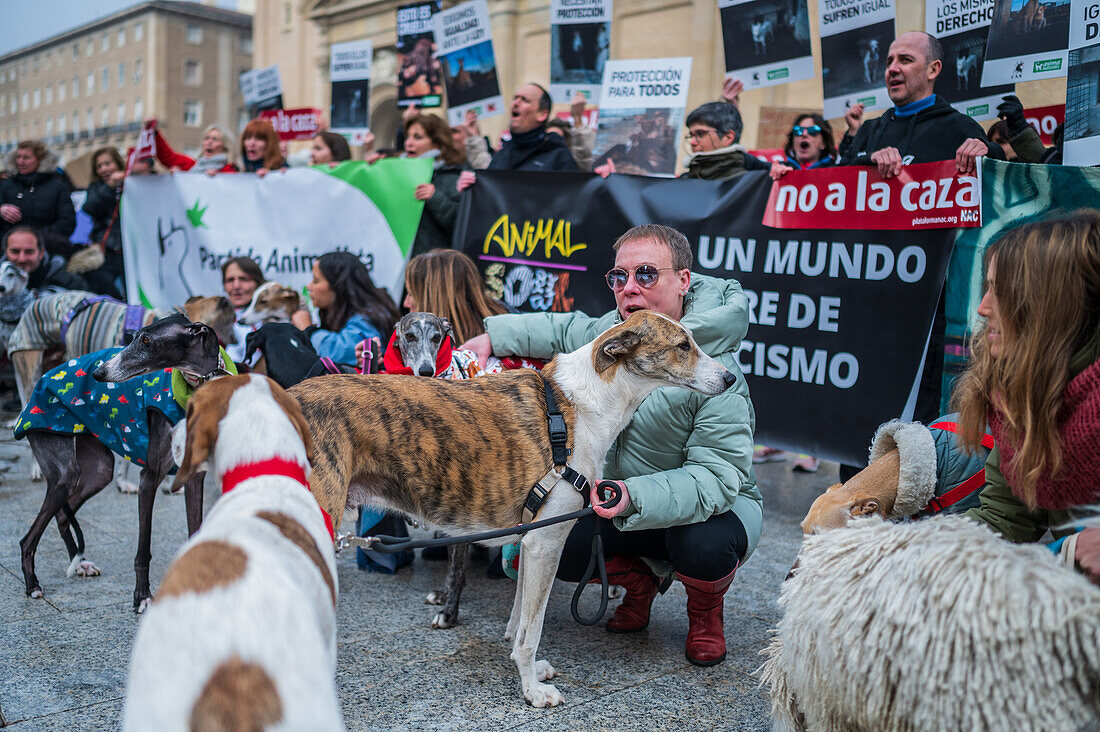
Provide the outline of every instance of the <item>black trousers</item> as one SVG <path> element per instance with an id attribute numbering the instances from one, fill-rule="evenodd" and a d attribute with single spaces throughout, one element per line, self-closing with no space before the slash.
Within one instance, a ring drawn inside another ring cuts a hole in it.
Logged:
<path id="1" fill-rule="evenodd" d="M 747 534 L 739 518 L 731 511 L 713 517 L 703 522 L 660 529 L 633 531 L 618 531 L 610 520 L 591 515 L 579 520 L 570 533 L 564 547 L 557 574 L 558 579 L 570 582 L 579 582 L 589 562 L 594 532 L 598 530 L 602 537 L 605 554 L 648 558 L 672 562 L 673 570 L 688 577 L 705 581 L 714 581 L 729 575 L 747 554 Z"/>

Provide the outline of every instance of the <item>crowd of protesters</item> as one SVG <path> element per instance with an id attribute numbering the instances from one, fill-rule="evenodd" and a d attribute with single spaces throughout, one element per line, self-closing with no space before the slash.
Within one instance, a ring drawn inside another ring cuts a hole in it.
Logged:
<path id="1" fill-rule="evenodd" d="M 646 629 L 652 603 L 674 571 L 687 589 L 687 659 L 702 666 L 720 663 L 726 654 L 722 617 L 723 596 L 760 537 L 762 514 L 753 463 L 774 459 L 779 451 L 753 444 L 753 407 L 733 354 L 749 327 L 740 284 L 693 274 L 691 249 L 681 233 L 656 225 L 634 227 L 615 242 L 607 281 L 617 306 L 606 314 L 512 314 L 485 293 L 472 262 L 458 252 L 439 256 L 451 246 L 461 195 L 477 183 L 477 169 L 574 173 L 593 169 L 594 131 L 583 124 L 584 99 L 572 100 L 569 121 L 552 119 L 552 98 L 540 85 L 529 83 L 517 88 L 510 105 L 507 135 L 495 148 L 482 133 L 474 112 L 454 127 L 414 107 L 406 110 L 395 153 L 367 151 L 368 162 L 391 154 L 432 161 L 431 181 L 417 186 L 411 198 L 424 204 L 411 253 L 403 305 L 409 311 L 429 309 L 452 318 L 457 349 L 472 351 L 483 368 L 493 355 L 548 359 L 561 350 L 579 347 L 638 308 L 659 311 L 691 328 L 700 347 L 738 374 L 737 388 L 710 399 L 666 389 L 643 404 L 602 477 L 619 482 L 625 501 L 578 524 L 568 542 L 558 577 L 576 582 L 593 534 L 601 534 L 609 551 L 608 575 L 627 592 L 607 629 L 624 634 Z M 954 159 L 960 173 L 974 173 L 980 157 L 1036 162 L 1060 162 L 1060 134 L 1048 150 L 1025 120 L 1019 98 L 1006 96 L 989 134 L 934 93 L 945 58 L 941 43 L 925 32 L 900 35 L 891 45 L 884 77 L 893 107 L 876 119 L 866 119 L 858 103 L 845 114 L 846 132 L 839 141 L 823 115 L 811 109 L 793 116 L 780 162 L 761 162 L 741 145 L 743 125 L 738 103 L 740 85 L 727 81 L 720 100 L 703 104 L 686 115 L 686 139 L 690 147 L 682 177 L 713 181 L 733 180 L 753 170 L 769 171 L 768 183 L 793 171 L 863 164 L 890 178 L 912 163 Z M 83 209 L 94 221 L 90 244 L 102 257 L 78 275 L 65 269 L 83 250 L 68 243 L 76 222 L 69 186 L 54 155 L 39 141 L 20 142 L 8 161 L 9 177 L 0 183 L 0 223 L 5 257 L 29 274 L 32 289 L 84 289 L 123 299 L 125 291 L 118 205 L 128 166 L 117 149 L 103 148 L 93 154 L 94 176 Z M 308 291 L 317 315 L 301 309 L 290 322 L 304 333 L 317 357 L 362 369 L 364 342 L 388 342 L 402 311 L 354 254 L 331 252 L 315 261 Z M 239 143 L 219 124 L 206 128 L 197 158 L 178 153 L 157 133 L 156 157 L 166 170 L 265 176 L 289 167 L 277 134 L 268 121 L 252 120 L 241 131 Z M 1014 463 L 999 475 L 998 495 L 1009 503 L 1018 477 L 1028 490 L 1012 507 L 1016 513 L 1033 510 L 1032 487 L 1047 490 L 1062 461 L 1057 428 L 1043 421 L 1043 444 L 1034 448 L 1019 431 L 1035 420 L 1007 423 L 1003 431 L 1007 446 L 1024 437 L 1021 453 L 1037 464 L 1035 470 Z M 965 382 L 966 434 L 976 433 L 993 395 L 987 384 L 1010 383 L 1000 364 L 1024 367 L 1018 356 L 997 353 L 1021 334 L 986 330 L 990 353 Z M 916 418 L 929 423 L 939 412 L 945 313 L 940 299 L 916 401 Z M 222 267 L 224 291 L 240 314 L 265 278 L 252 259 L 236 257 Z M 1095 270 L 1076 274 L 1093 314 L 1100 311 L 1095 267 L 1100 266 L 1097 221 L 1090 213 L 1077 226 L 1082 250 L 1076 257 Z M 1064 350 L 1074 358 L 1071 366 L 1058 362 L 1060 384 L 1097 366 L 1095 317 L 1089 316 Z M 337 167 L 354 157 L 346 139 L 324 130 L 312 139 L 309 154 L 312 165 Z M 1013 302 L 1004 280 L 1012 250 L 1003 247 L 989 263 L 989 285 L 1002 304 Z M 1001 317 L 987 296 L 980 314 L 1015 331 L 1019 312 Z M 1098 570 L 1094 537 L 1085 534 L 1081 564 L 1095 578 Z M 605 156 L 594 169 L 601 176 L 620 174 L 613 158 Z M 817 459 L 802 455 L 802 470 L 817 470 Z M 1042 402 L 1056 410 L 1062 392 Z M 842 465 L 842 479 L 860 468 Z M 145 159 L 129 169 L 150 169 Z M 1096 488 L 1098 475 L 1084 476 Z M 244 342 L 250 328 L 238 327 Z"/>

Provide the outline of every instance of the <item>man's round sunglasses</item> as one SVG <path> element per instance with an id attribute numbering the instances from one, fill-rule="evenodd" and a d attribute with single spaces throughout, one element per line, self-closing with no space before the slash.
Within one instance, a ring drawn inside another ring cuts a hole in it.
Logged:
<path id="1" fill-rule="evenodd" d="M 647 264 L 636 267 L 633 273 L 634 281 L 640 286 L 647 289 L 652 288 L 658 281 L 660 271 L 669 270 L 676 271 L 675 267 L 660 268 Z M 605 274 L 608 286 L 614 291 L 618 292 L 625 288 L 631 273 L 621 268 L 613 268 Z"/>
<path id="2" fill-rule="evenodd" d="M 816 124 L 806 127 L 796 125 L 792 127 L 792 134 L 796 137 L 805 134 L 811 136 L 817 136 L 822 134 L 822 127 Z"/>

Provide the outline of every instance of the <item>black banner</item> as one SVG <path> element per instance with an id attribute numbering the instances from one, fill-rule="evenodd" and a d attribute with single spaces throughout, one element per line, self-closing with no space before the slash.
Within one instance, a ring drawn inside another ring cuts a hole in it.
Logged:
<path id="1" fill-rule="evenodd" d="M 778 230 L 760 224 L 771 185 L 766 172 L 747 174 L 733 181 L 720 182 L 613 175 L 605 180 L 593 175 L 478 171 L 478 181 L 462 201 L 454 245 L 476 259 L 495 295 L 522 311 L 583 311 L 597 316 L 614 307 L 614 299 L 602 276 L 613 266 L 612 243 L 629 227 L 643 223 L 662 223 L 684 232 L 692 246 L 695 272 L 737 279 L 745 289 L 750 304 L 750 326 L 737 357 L 748 381 L 757 417 L 757 442 L 855 464 L 864 464 L 875 427 L 890 419 L 911 417 L 921 362 L 954 239 L 955 230 L 890 231 Z"/>

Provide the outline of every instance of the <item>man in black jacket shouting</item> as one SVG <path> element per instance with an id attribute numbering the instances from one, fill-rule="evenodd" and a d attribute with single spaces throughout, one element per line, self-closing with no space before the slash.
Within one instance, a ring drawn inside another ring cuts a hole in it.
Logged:
<path id="1" fill-rule="evenodd" d="M 943 67 L 943 48 L 938 39 L 924 32 L 915 31 L 902 34 L 890 45 L 885 76 L 888 94 L 895 106 L 877 118 L 860 125 L 853 139 L 850 132 L 842 143 L 842 165 L 875 165 L 883 177 L 894 177 L 907 164 L 955 159 L 959 172 L 972 175 L 976 169 L 976 157 L 985 156 L 1005 160 L 1003 149 L 988 140 L 979 124 L 954 108 L 934 93 L 934 84 Z M 851 128 L 853 119 L 858 123 L 862 115 L 858 105 L 846 115 Z"/>

